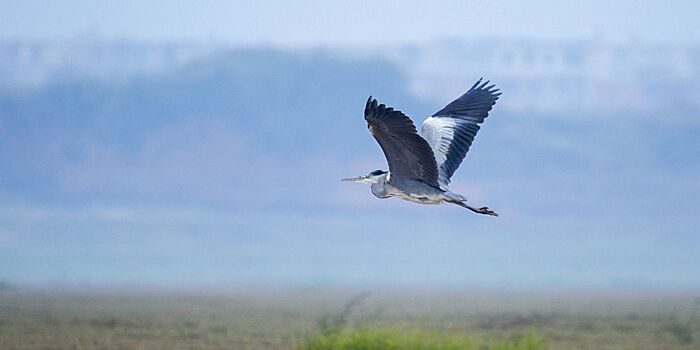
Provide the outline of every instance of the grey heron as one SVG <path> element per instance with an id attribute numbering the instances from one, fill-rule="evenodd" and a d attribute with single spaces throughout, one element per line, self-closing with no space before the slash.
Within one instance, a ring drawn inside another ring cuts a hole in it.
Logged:
<path id="1" fill-rule="evenodd" d="M 364 115 L 369 131 L 379 144 L 388 162 L 389 171 L 376 170 L 365 175 L 342 180 L 371 184 L 371 192 L 378 198 L 398 197 L 402 199 L 422 204 L 452 203 L 480 214 L 498 216 L 495 212 L 486 207 L 475 208 L 467 204 L 467 197 L 450 191 L 448 187 L 452 176 L 464 159 L 479 129 L 501 93 L 486 81 L 479 79 L 467 92 L 425 120 L 419 134 L 410 118 L 400 111 L 382 104 L 370 96 L 365 106 Z"/>

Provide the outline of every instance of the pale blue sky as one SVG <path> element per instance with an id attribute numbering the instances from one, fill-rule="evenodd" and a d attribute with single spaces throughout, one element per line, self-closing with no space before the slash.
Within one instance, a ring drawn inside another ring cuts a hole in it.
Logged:
<path id="1" fill-rule="evenodd" d="M 14 283 L 223 285 L 241 283 L 462 285 L 522 288 L 700 288 L 700 238 L 698 234 L 700 156 L 697 150 L 700 64 L 693 45 L 663 52 L 646 43 L 700 42 L 700 1 L 383 1 L 322 2 L 134 1 L 0 1 L 0 39 L 123 39 L 155 42 L 191 40 L 240 44 L 293 46 L 288 50 L 222 50 L 173 69 L 120 76 L 122 66 L 150 64 L 150 45 L 105 45 L 81 51 L 59 42 L 67 50 L 44 50 L 38 60 L 0 60 L 0 280 Z M 369 93 L 409 114 L 417 121 L 444 105 L 482 75 L 496 82 L 504 92 L 452 183 L 452 190 L 463 193 L 477 206 L 487 205 L 501 214 L 499 218 L 481 217 L 454 206 L 421 206 L 395 199 L 378 201 L 365 186 L 343 184 L 338 179 L 387 168 L 381 150 L 367 132 L 361 112 Z M 544 47 L 558 47 L 569 66 L 525 74 L 526 66 L 499 67 L 508 60 L 474 67 L 473 50 L 490 50 L 494 58 L 500 46 L 528 55 Z M 389 62 L 384 56 L 347 59 L 349 50 L 300 50 L 294 46 L 366 48 L 367 52 L 382 51 L 382 45 L 414 42 L 413 50 L 386 50 L 406 56 Z M 526 40 L 527 45 L 505 45 L 511 40 L 484 40 L 470 46 L 456 39 L 420 45 L 432 39 L 486 36 L 563 39 L 558 46 Z M 36 89 L 3 88 L 3 79 L 35 73 L 54 79 Z M 575 38 L 615 41 L 630 40 L 631 45 L 571 45 Z M 416 98 L 412 87 L 421 84 L 419 92 L 441 87 L 432 100 Z M 23 45 L 4 44 L 9 57 L 25 57 Z"/>
<path id="2" fill-rule="evenodd" d="M 520 1 L 340 1 L 326 2 L 306 0 L 296 1 L 257 1 L 245 2 L 212 0 L 200 1 L 159 0 L 149 1 L 93 1 L 77 0 L 55 1 L 12 1 L 0 0 L 0 38 L 65 38 L 97 34 L 110 38 L 157 40 L 218 40 L 233 43 L 270 43 L 283 45 L 374 44 L 421 41 L 446 36 L 468 37 L 485 35 L 548 38 L 594 37 L 614 40 L 627 39 L 661 42 L 677 41 L 688 42 L 700 39 L 700 27 L 695 23 L 700 14 L 700 1 L 663 1 L 635 0 L 609 1 L 548 1 L 542 0 Z"/>

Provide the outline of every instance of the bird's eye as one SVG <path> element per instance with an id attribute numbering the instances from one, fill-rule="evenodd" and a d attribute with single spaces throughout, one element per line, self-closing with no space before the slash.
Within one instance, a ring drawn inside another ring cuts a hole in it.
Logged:
<path id="1" fill-rule="evenodd" d="M 374 176 L 382 175 L 385 172 L 381 170 L 376 170 L 370 173 L 370 174 Z"/>

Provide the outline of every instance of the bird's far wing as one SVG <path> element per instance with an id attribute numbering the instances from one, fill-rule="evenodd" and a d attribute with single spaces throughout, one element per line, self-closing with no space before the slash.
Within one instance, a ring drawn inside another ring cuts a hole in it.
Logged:
<path id="1" fill-rule="evenodd" d="M 464 159 L 482 123 L 501 94 L 498 89 L 494 89 L 494 85 L 488 85 L 489 81 L 483 82 L 480 78 L 466 93 L 446 106 L 424 121 L 422 125 L 421 135 L 429 143 L 433 150 L 438 168 L 438 181 L 441 188 L 446 189 L 451 177 Z"/>
<path id="2" fill-rule="evenodd" d="M 433 186 L 438 187 L 438 175 L 435 157 L 429 143 L 419 135 L 411 119 L 401 112 L 378 102 L 370 96 L 367 102 L 364 113 L 370 132 L 380 145 L 388 162 L 391 178 L 400 178 L 421 180 Z"/>

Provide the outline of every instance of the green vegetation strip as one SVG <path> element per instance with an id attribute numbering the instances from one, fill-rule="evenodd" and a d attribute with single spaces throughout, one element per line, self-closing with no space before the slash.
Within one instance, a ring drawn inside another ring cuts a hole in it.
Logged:
<path id="1" fill-rule="evenodd" d="M 509 339 L 499 340 L 482 339 L 458 333 L 444 333 L 432 331 L 414 330 L 402 330 L 394 328 L 365 328 L 354 330 L 346 329 L 325 334 L 321 333 L 315 335 L 311 335 L 300 341 L 297 348 L 303 350 L 440 350 L 539 350 L 548 348 L 546 339 L 533 332 L 524 333 Z"/>

